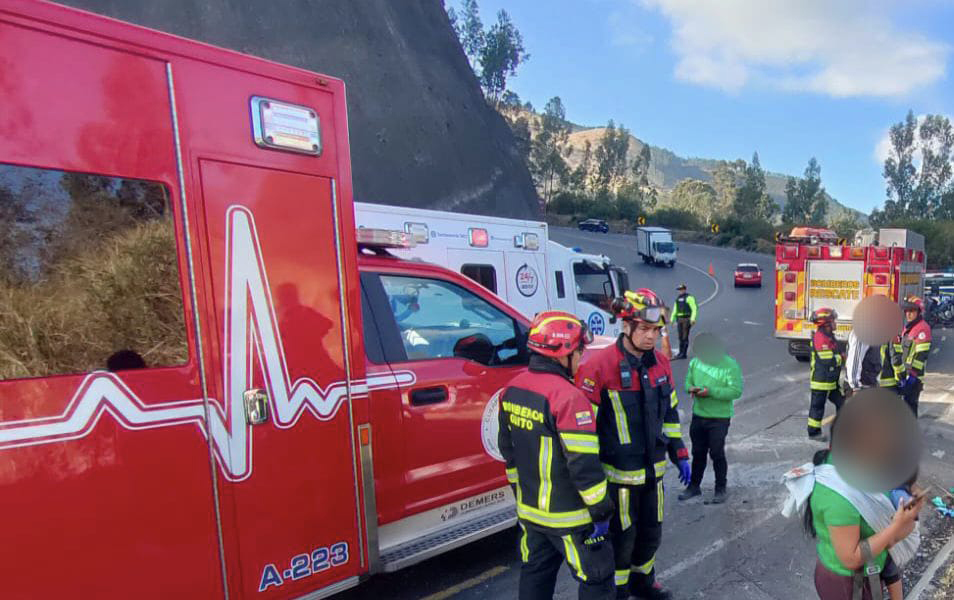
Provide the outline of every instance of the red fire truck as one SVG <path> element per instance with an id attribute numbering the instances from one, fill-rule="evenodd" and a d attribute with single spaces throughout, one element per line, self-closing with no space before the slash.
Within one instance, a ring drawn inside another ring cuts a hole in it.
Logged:
<path id="1" fill-rule="evenodd" d="M 0 486 L 3 598 L 320 598 L 354 585 L 370 573 L 396 569 L 514 524 L 513 501 L 496 448 L 494 393 L 526 366 L 526 319 L 470 279 L 436 266 L 396 259 L 386 249 L 409 243 L 406 234 L 376 230 L 355 233 L 344 83 L 336 80 L 55 5 L 27 0 L 5 0 L 0 6 Z"/>
<path id="2" fill-rule="evenodd" d="M 788 340 L 788 352 L 803 362 L 810 359 L 810 343 L 813 327 L 809 320 L 812 312 L 819 307 L 835 308 L 839 316 L 836 337 L 845 342 L 851 329 L 853 308 L 865 297 L 880 294 L 898 301 L 908 295 L 922 294 L 926 259 L 923 236 L 909 230 L 885 228 L 860 232 L 850 246 L 829 229 L 813 227 L 794 227 L 788 236 L 778 236 L 776 254 L 775 337 Z"/>

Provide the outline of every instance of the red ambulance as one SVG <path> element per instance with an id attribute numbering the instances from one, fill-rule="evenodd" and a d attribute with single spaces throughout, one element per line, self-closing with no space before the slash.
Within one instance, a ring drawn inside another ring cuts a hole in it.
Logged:
<path id="1" fill-rule="evenodd" d="M 409 243 L 406 234 L 379 230 L 355 232 L 344 83 L 340 81 L 51 4 L 24 0 L 0 2 L 0 505 L 2 598 L 321 598 L 354 585 L 369 574 L 398 568 L 514 524 L 513 502 L 496 449 L 494 393 L 526 366 L 526 319 L 472 280 L 436 266 L 396 259 L 386 249 Z"/>

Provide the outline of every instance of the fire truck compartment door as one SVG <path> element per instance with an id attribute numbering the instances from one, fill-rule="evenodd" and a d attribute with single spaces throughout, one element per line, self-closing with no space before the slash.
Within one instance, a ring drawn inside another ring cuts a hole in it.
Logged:
<path id="1" fill-rule="evenodd" d="M 806 261 L 805 293 L 808 299 L 807 316 L 813 311 L 823 307 L 832 308 L 837 312 L 839 321 L 844 322 L 851 321 L 854 308 L 864 296 L 864 264 L 860 261 L 822 261 Z"/>
<path id="2" fill-rule="evenodd" d="M 211 395 L 217 399 L 209 425 L 214 439 L 228 440 L 220 459 L 229 475 L 219 479 L 226 560 L 232 587 L 241 587 L 240 597 L 294 597 L 358 574 L 361 567 L 355 467 L 349 413 L 351 407 L 344 360 L 338 270 L 335 259 L 338 239 L 334 226 L 331 180 L 324 177 L 201 159 L 200 168 L 213 303 L 213 329 L 217 334 L 222 367 L 213 375 Z M 269 422 L 250 428 L 239 409 L 244 391 L 260 387 L 269 394 Z"/>

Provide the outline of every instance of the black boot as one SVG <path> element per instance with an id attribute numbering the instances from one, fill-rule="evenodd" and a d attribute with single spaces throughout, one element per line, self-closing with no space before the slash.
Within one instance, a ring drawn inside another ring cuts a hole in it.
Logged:
<path id="1" fill-rule="evenodd" d="M 690 499 L 694 497 L 701 496 L 701 491 L 699 485 L 690 484 L 683 492 L 678 495 L 678 500 L 682 501 Z"/>
<path id="2" fill-rule="evenodd" d="M 716 487 L 713 497 L 710 504 L 721 504 L 725 503 L 727 496 L 727 491 L 725 487 Z"/>
<path id="3" fill-rule="evenodd" d="M 661 586 L 658 582 L 654 582 L 649 588 L 645 588 L 634 592 L 634 596 L 636 600 L 672 600 L 672 594 Z"/>

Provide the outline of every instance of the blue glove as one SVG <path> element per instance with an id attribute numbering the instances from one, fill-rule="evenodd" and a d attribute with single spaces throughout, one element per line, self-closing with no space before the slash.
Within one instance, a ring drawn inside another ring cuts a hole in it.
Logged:
<path id="1" fill-rule="evenodd" d="M 904 488 L 895 488 L 888 493 L 893 506 L 897 510 L 902 503 L 909 503 L 914 497 Z"/>
<path id="2" fill-rule="evenodd" d="M 609 532 L 609 520 L 594 522 L 594 527 L 593 531 L 590 535 L 584 542 L 585 545 L 589 545 L 600 544 L 604 542 Z"/>
<path id="3" fill-rule="evenodd" d="M 680 482 L 684 485 L 689 485 L 691 478 L 691 468 L 688 459 L 680 459 L 678 463 L 679 473 L 679 478 Z"/>
<path id="4" fill-rule="evenodd" d="M 916 377 L 909 375 L 899 382 L 899 388 L 903 391 L 916 385 L 917 379 Z"/>

